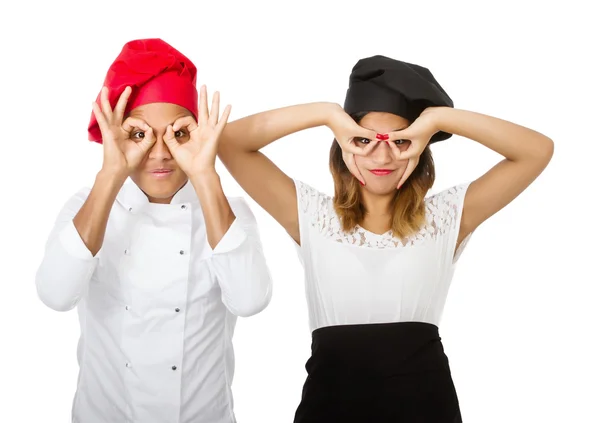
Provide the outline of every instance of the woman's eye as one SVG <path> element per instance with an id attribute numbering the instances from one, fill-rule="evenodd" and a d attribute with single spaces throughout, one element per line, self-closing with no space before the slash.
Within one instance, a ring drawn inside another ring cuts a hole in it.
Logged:
<path id="1" fill-rule="evenodd" d="M 184 131 L 183 130 L 179 130 L 175 132 L 175 137 L 178 138 L 184 137 L 186 135 Z"/>
<path id="2" fill-rule="evenodd" d="M 371 140 L 367 138 L 363 138 L 357 137 L 353 140 L 357 143 L 365 145 L 369 144 L 371 141 Z"/>
<path id="3" fill-rule="evenodd" d="M 396 145 L 400 145 L 405 143 L 409 141 L 408 140 L 400 139 L 398 140 L 396 140 L 394 141 Z"/>

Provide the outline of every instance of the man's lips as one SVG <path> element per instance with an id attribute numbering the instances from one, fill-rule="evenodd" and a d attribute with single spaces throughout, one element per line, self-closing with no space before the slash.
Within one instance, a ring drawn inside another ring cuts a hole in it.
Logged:
<path id="1" fill-rule="evenodd" d="M 153 177 L 158 178 L 165 178 L 172 174 L 175 171 L 172 169 L 154 169 L 149 172 Z"/>

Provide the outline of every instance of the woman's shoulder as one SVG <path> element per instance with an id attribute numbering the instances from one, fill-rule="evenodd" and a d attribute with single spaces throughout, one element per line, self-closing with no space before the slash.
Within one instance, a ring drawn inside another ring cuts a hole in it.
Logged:
<path id="1" fill-rule="evenodd" d="M 322 209 L 329 210 L 332 206 L 332 196 L 321 191 L 315 188 L 311 185 L 302 181 L 294 179 L 294 181 L 296 188 L 298 205 L 301 210 L 305 212 L 311 211 L 324 210 Z"/>
<path id="2" fill-rule="evenodd" d="M 433 193 L 429 193 L 424 200 L 427 205 L 431 207 L 435 207 L 442 208 L 455 205 L 463 199 L 470 182 L 466 182 L 464 183 L 458 184 Z"/>
<path id="3" fill-rule="evenodd" d="M 425 197 L 426 215 L 428 223 L 439 229 L 449 226 L 456 220 L 460 218 L 464 197 L 470 182 L 458 184 L 429 195 Z"/>

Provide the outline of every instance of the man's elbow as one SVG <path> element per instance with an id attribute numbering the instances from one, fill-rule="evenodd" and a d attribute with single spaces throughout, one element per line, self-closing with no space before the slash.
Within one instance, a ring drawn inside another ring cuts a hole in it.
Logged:
<path id="1" fill-rule="evenodd" d="M 236 304 L 231 304 L 228 308 L 233 314 L 239 317 L 250 317 L 258 314 L 264 310 L 270 304 L 272 294 L 270 283 L 266 289 L 259 293 L 251 294 L 246 295 L 241 301 L 237 301 Z"/>
<path id="2" fill-rule="evenodd" d="M 60 312 L 65 312 L 69 311 L 73 309 L 77 306 L 78 300 L 71 297 L 61 295 L 57 295 L 54 289 L 50 288 L 39 280 L 36 280 L 36 285 L 38 298 L 42 301 L 42 303 L 51 309 Z"/>

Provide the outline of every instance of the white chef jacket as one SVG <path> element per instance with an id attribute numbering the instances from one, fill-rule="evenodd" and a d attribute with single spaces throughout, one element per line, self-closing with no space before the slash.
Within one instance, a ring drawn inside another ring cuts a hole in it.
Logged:
<path id="1" fill-rule="evenodd" d="M 271 278 L 263 253 L 255 218 L 243 198 L 228 198 L 236 219 L 213 251 L 208 243 L 205 223 L 199 200 L 190 181 L 175 195 L 170 205 L 150 203 L 145 195 L 135 184 L 128 182 L 121 189 L 111 210 L 102 247 L 94 258 L 84 244 L 73 223 L 73 219 L 89 195 L 90 189 L 81 190 L 68 201 L 60 213 L 46 245 L 45 255 L 36 275 L 37 290 L 42 301 L 53 310 L 66 311 L 77 306 L 81 330 L 77 356 L 80 368 L 76 393 L 73 404 L 73 422 L 82 423 L 235 423 L 231 386 L 234 368 L 232 337 L 237 316 L 251 316 L 265 308 L 271 299 Z"/>

